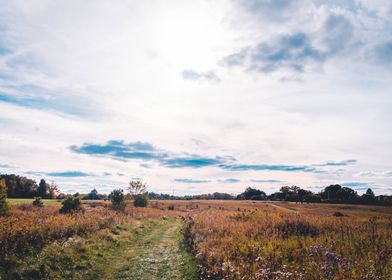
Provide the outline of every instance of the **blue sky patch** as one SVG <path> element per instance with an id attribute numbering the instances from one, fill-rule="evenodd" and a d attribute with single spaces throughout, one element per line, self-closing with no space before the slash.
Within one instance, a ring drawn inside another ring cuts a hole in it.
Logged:
<path id="1" fill-rule="evenodd" d="M 176 182 L 182 183 L 186 183 L 197 184 L 202 183 L 208 183 L 212 181 L 210 180 L 195 179 L 183 178 L 177 178 L 173 180 Z"/>
<path id="2" fill-rule="evenodd" d="M 83 177 L 92 176 L 92 174 L 87 173 L 80 171 L 65 171 L 61 172 L 50 172 L 45 174 L 52 177 Z"/>

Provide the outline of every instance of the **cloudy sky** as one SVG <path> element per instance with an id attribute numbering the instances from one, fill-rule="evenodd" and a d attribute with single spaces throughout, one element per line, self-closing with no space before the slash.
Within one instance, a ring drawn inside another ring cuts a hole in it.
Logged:
<path id="1" fill-rule="evenodd" d="M 192 194 L 219 191 L 238 193 L 249 185 L 271 192 L 286 184 L 294 184 L 315 190 L 334 182 L 362 191 L 371 185 L 377 194 L 392 194 L 392 0 L 203 0 L 195 1 L 173 0 L 131 1 L 16 1 L 0 0 L 0 172 L 17 174 L 36 179 L 44 178 L 56 181 L 64 192 L 85 192 L 95 187 L 101 192 L 107 192 L 114 187 L 126 187 L 130 179 L 141 179 L 149 184 L 151 191 L 179 194 Z"/>

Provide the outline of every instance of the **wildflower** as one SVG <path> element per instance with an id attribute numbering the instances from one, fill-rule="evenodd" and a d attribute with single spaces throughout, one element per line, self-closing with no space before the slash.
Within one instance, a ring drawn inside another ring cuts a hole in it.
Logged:
<path id="1" fill-rule="evenodd" d="M 341 266 L 345 271 L 348 271 L 349 269 L 349 262 L 347 261 L 345 262 L 343 262 Z"/>

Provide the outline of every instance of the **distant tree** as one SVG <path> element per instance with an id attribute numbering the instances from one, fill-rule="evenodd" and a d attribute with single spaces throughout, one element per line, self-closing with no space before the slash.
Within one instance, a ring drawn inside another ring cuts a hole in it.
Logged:
<path id="1" fill-rule="evenodd" d="M 269 199 L 273 201 L 278 200 L 284 200 L 285 198 L 285 194 L 281 192 L 276 192 L 271 194 L 268 196 L 268 200 Z"/>
<path id="2" fill-rule="evenodd" d="M 302 202 L 302 201 L 306 201 L 307 199 L 307 197 L 309 197 L 313 196 L 313 192 L 311 191 L 299 188 L 297 192 L 298 196 L 298 200 Z"/>
<path id="3" fill-rule="evenodd" d="M 212 199 L 219 200 L 231 200 L 235 198 L 231 195 L 227 193 L 222 193 L 214 192 L 212 195 Z"/>
<path id="4" fill-rule="evenodd" d="M 137 180 L 139 181 L 130 181 L 128 189 L 131 196 L 135 196 L 139 194 L 145 194 L 147 189 L 147 185 L 141 181 Z"/>
<path id="5" fill-rule="evenodd" d="M 82 205 L 81 201 L 79 197 L 75 197 L 69 196 L 62 202 L 62 206 L 60 209 L 60 213 L 64 213 L 62 214 L 76 212 L 82 210 Z"/>
<path id="6" fill-rule="evenodd" d="M 35 197 L 34 202 L 33 200 L 32 205 L 38 207 L 42 207 L 43 205 L 42 198 L 40 197 Z"/>
<path id="7" fill-rule="evenodd" d="M 124 192 L 122 189 L 115 189 L 110 193 L 108 198 L 111 200 L 112 207 L 113 209 L 118 211 L 122 211 L 125 209 L 126 205 L 125 197 Z"/>
<path id="8" fill-rule="evenodd" d="M 87 195 L 86 199 L 89 200 L 95 200 L 100 199 L 98 192 L 95 188 Z"/>
<path id="9" fill-rule="evenodd" d="M 79 194 L 81 193 L 77 192 L 73 194 L 73 197 L 79 197 L 81 195 Z"/>
<path id="10" fill-rule="evenodd" d="M 146 207 L 148 203 L 147 186 L 146 184 L 141 181 L 130 181 L 128 189 L 133 201 L 135 207 Z"/>
<path id="11" fill-rule="evenodd" d="M 321 195 L 323 199 L 332 200 L 337 198 L 337 193 L 342 187 L 340 185 L 336 184 L 335 185 L 331 185 L 325 188 L 321 193 Z"/>
<path id="12" fill-rule="evenodd" d="M 375 200 L 375 195 L 372 189 L 368 188 L 365 194 L 363 194 L 361 198 L 363 202 L 368 203 L 373 203 Z"/>
<path id="13" fill-rule="evenodd" d="M 59 192 L 59 188 L 58 185 L 56 185 L 53 181 L 49 187 L 48 186 L 49 198 L 52 199 L 56 199 L 57 196 Z"/>
<path id="14" fill-rule="evenodd" d="M 0 174 L 0 179 L 4 179 L 5 180 L 5 184 L 7 188 L 7 196 L 10 198 L 32 198 L 37 195 L 37 189 L 38 187 L 35 181 L 22 176 L 20 176 L 12 174 L 2 174 L 1 176 Z"/>
<path id="15" fill-rule="evenodd" d="M 371 188 L 368 188 L 366 192 L 366 196 L 367 195 L 371 197 L 375 197 L 375 194 Z"/>
<path id="16" fill-rule="evenodd" d="M 0 216 L 3 216 L 7 214 L 9 207 L 8 203 L 7 202 L 7 189 L 6 184 L 4 179 L 0 179 Z"/>
<path id="17" fill-rule="evenodd" d="M 300 197 L 300 193 L 303 194 L 305 190 L 302 190 L 298 187 L 294 185 L 290 186 L 285 186 L 281 187 L 280 192 L 281 194 L 279 195 L 280 199 L 283 199 L 289 201 L 301 201 Z"/>
<path id="18" fill-rule="evenodd" d="M 264 194 L 265 195 L 262 194 L 258 194 L 260 195 L 255 195 L 251 197 L 251 200 L 265 200 L 266 199 L 266 195 Z"/>
<path id="19" fill-rule="evenodd" d="M 352 200 L 356 198 L 357 196 L 357 192 L 352 189 L 347 187 L 344 187 L 337 191 L 336 196 L 337 199 L 345 201 L 346 200 Z"/>
<path id="20" fill-rule="evenodd" d="M 67 197 L 66 194 L 62 193 L 60 193 L 56 195 L 56 199 L 61 200 L 65 199 Z M 78 197 L 76 196 L 75 196 L 73 197 Z"/>
<path id="21" fill-rule="evenodd" d="M 300 188 L 294 185 L 292 186 L 285 186 L 281 187 L 280 192 L 284 193 L 285 194 L 297 194 L 300 189 Z"/>
<path id="22" fill-rule="evenodd" d="M 305 201 L 311 203 L 316 203 L 321 202 L 321 197 L 320 195 L 310 194 L 311 195 L 306 195 L 304 198 Z"/>
<path id="23" fill-rule="evenodd" d="M 49 184 L 48 185 L 44 179 L 41 179 L 37 189 L 37 195 L 41 197 L 42 198 L 46 198 L 48 196 Z"/>
<path id="24" fill-rule="evenodd" d="M 247 188 L 246 188 L 244 192 L 238 196 L 239 199 L 243 199 L 248 200 L 252 199 L 252 197 L 255 197 L 257 199 L 261 197 L 266 197 L 265 191 L 264 193 L 263 191 L 253 188 L 249 187 Z"/>

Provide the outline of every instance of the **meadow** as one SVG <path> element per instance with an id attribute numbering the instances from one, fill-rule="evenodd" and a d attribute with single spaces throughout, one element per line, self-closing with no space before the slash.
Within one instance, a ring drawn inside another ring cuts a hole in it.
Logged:
<path id="1" fill-rule="evenodd" d="M 0 218 L 1 225 L 0 230 L 0 279 L 386 279 L 392 279 L 392 207 L 345 205 L 255 201 L 225 201 L 209 200 L 187 201 L 150 201 L 146 208 L 137 208 L 130 204 L 122 211 L 115 211 L 110 208 L 109 202 L 95 201 L 84 203 L 82 212 L 70 214 L 59 214 L 60 203 L 51 201 L 42 207 L 33 207 L 30 200 L 11 200 L 11 209 L 8 215 Z"/>

